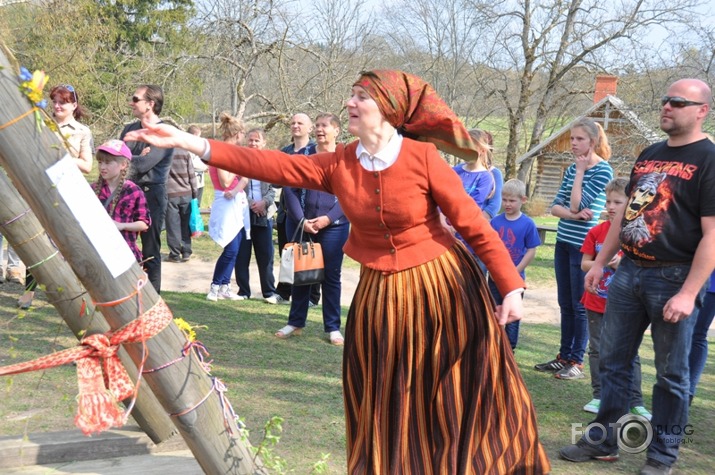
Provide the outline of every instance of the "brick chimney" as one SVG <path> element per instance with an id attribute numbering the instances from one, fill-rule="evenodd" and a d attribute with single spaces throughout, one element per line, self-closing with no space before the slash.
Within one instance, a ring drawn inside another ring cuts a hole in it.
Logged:
<path id="1" fill-rule="evenodd" d="M 615 96 L 616 94 L 618 77 L 604 74 L 600 74 L 596 76 L 595 91 L 593 100 L 594 104 L 600 102 L 605 96 L 610 95 Z"/>

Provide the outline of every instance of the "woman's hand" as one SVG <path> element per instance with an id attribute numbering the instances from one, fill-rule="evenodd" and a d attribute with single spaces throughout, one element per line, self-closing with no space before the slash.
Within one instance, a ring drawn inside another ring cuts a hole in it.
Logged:
<path id="1" fill-rule="evenodd" d="M 304 231 L 313 234 L 317 234 L 318 232 L 331 224 L 330 218 L 326 215 L 304 221 Z"/>
<path id="2" fill-rule="evenodd" d="M 452 236 L 456 236 L 456 230 L 452 227 L 450 222 L 448 218 L 444 215 L 440 213 L 440 221 L 442 225 Z"/>
<path id="3" fill-rule="evenodd" d="M 522 319 L 523 315 L 523 308 L 522 293 L 516 292 L 505 297 L 502 304 L 496 307 L 496 316 L 500 325 L 503 325 L 517 321 Z"/>
<path id="4" fill-rule="evenodd" d="M 576 170 L 580 172 L 584 172 L 586 171 L 591 160 L 591 157 L 593 153 L 593 149 L 589 149 L 588 154 L 583 155 L 575 157 L 575 162 Z"/>
<path id="5" fill-rule="evenodd" d="M 593 212 L 592 210 L 588 208 L 584 208 L 577 213 L 573 213 L 573 218 L 571 218 L 575 220 L 579 220 L 590 221 L 593 217 Z"/>

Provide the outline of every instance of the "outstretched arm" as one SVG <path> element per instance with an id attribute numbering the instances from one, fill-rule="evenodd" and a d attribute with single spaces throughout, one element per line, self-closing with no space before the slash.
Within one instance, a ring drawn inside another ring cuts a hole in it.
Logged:
<path id="1" fill-rule="evenodd" d="M 181 148 L 189 151 L 201 157 L 208 151 L 208 141 L 203 138 L 180 130 L 168 124 L 161 123 L 157 124 L 145 124 L 146 128 L 128 132 L 122 140 L 145 142 L 160 148 Z"/>

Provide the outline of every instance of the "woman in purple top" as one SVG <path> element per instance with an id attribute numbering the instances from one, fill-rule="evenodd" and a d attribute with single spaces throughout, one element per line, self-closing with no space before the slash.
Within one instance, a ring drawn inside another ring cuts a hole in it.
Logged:
<path id="1" fill-rule="evenodd" d="M 341 295 L 341 270 L 343 259 L 343 247 L 349 235 L 349 224 L 335 195 L 320 191 L 291 188 L 284 188 L 287 208 L 286 232 L 289 237 L 293 235 L 300 221 L 304 219 L 303 229 L 314 241 L 321 244 L 324 257 L 325 277 L 321 284 L 323 295 L 323 313 L 324 331 L 328 334 L 330 342 L 335 345 L 343 345 L 344 340 L 340 331 L 341 321 L 340 299 Z M 277 332 L 276 337 L 283 339 L 299 334 L 306 323 L 311 291 L 311 286 L 301 286 L 293 285 L 288 324 Z M 336 148 L 336 140 L 340 132 L 340 120 L 335 114 L 324 113 L 317 116 L 314 127 L 318 154 L 324 152 L 334 152 Z"/>
<path id="2" fill-rule="evenodd" d="M 490 161 L 488 154 L 480 154 L 477 160 L 463 163 L 453 167 L 462 182 L 464 189 L 479 207 L 483 208 L 485 201 L 494 193 L 495 187 L 495 182 L 494 175 L 489 171 Z M 483 150 L 492 150 L 489 141 L 488 134 L 478 129 L 472 129 L 468 131 L 472 138 L 483 147 Z M 475 252 L 463 238 L 452 228 L 450 223 L 445 220 L 445 224 L 458 239 L 463 242 L 473 255 L 476 256 Z M 483 272 L 486 272 L 485 265 L 478 261 Z"/>

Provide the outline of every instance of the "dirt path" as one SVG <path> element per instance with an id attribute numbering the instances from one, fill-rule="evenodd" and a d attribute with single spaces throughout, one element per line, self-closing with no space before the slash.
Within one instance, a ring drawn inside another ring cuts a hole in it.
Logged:
<path id="1" fill-rule="evenodd" d="M 202 293 L 207 293 L 214 270 L 214 262 L 197 259 L 193 259 L 185 263 L 162 262 L 162 289 L 168 291 Z M 525 295 L 524 303 L 526 311 L 523 321 L 535 323 L 546 323 L 559 324 L 559 317 L 555 286 L 544 288 L 529 288 Z M 342 305 L 349 306 L 359 279 L 359 269 L 344 267 L 342 271 Z M 252 297 L 257 299 L 261 298 L 257 269 L 253 261 L 250 269 Z M 278 276 L 278 269 L 276 265 L 274 275 Z M 233 286 L 235 291 L 235 282 Z"/>

